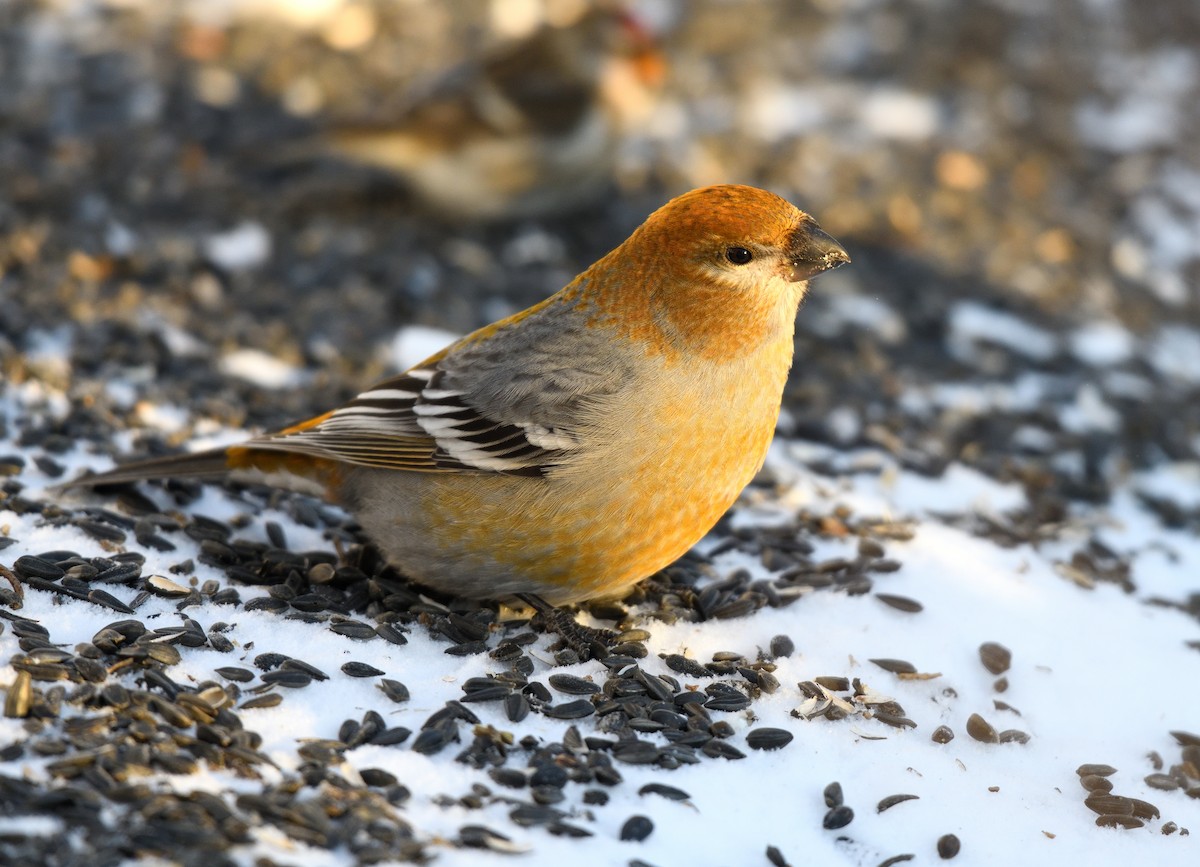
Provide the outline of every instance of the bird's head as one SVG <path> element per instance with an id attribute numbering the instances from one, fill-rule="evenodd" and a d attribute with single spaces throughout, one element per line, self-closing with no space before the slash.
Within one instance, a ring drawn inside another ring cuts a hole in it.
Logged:
<path id="1" fill-rule="evenodd" d="M 737 185 L 720 185 L 698 189 L 675 198 L 652 214 L 628 240 L 604 261 L 636 275 L 636 285 L 625 284 L 623 294 L 641 295 L 646 313 L 671 343 L 709 354 L 736 354 L 780 335 L 781 329 L 790 337 L 793 317 L 812 277 L 851 261 L 843 246 L 821 230 L 813 218 L 776 195 L 760 189 Z"/>

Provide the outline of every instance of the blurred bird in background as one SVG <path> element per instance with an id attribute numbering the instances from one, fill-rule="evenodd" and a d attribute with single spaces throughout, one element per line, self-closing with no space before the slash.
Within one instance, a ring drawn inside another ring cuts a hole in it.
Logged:
<path id="1" fill-rule="evenodd" d="M 482 221 L 550 215 L 570 211 L 593 202 L 612 180 L 618 143 L 623 133 L 651 110 L 665 71 L 663 56 L 649 30 L 626 9 L 608 2 L 584 7 L 574 21 L 547 23 L 534 32 L 450 71 L 414 97 L 400 119 L 333 126 L 324 133 L 320 146 L 326 154 L 393 174 L 430 209 L 450 220 Z"/>

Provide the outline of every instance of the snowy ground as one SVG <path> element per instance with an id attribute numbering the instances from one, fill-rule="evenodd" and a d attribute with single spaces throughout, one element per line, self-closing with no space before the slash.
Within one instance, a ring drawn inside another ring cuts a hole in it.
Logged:
<path id="1" fill-rule="evenodd" d="M 774 485 L 752 489 L 733 515 L 733 528 L 788 525 L 801 513 L 832 519 L 911 519 L 912 539 L 883 543 L 899 570 L 879 575 L 872 594 L 816 590 L 790 606 L 727 620 L 666 625 L 644 610 L 634 619 L 651 633 L 644 671 L 672 675 L 661 657 L 678 653 L 703 663 L 724 650 L 756 660 L 779 634 L 791 637 L 796 651 L 774 660 L 779 689 L 757 697 L 748 711 L 713 714 L 733 727 L 727 739 L 745 758 L 708 760 L 674 770 L 617 763 L 625 782 L 609 788 L 568 783 L 562 804 L 566 822 L 589 833 L 586 842 L 514 825 L 507 817 L 527 792 L 498 787 L 484 772 L 455 761 L 461 744 L 427 756 L 402 746 L 363 746 L 345 752 L 333 768 L 351 781 L 362 768 L 382 768 L 413 793 L 399 812 L 441 864 L 500 863 L 512 856 L 450 846 L 464 825 L 485 825 L 505 835 L 528 863 L 556 864 L 586 854 L 587 863 L 679 864 L 761 864 L 770 845 L 790 863 L 871 865 L 910 852 L 919 864 L 937 861 L 936 842 L 945 833 L 959 837 L 963 864 L 1194 863 L 1195 845 L 1184 830 L 1198 826 L 1197 801 L 1181 790 L 1160 791 L 1146 784 L 1156 752 L 1167 767 L 1180 761 L 1180 746 L 1171 731 L 1200 732 L 1200 660 L 1197 619 L 1153 600 L 1182 602 L 1200 591 L 1200 542 L 1193 533 L 1166 529 L 1134 497 L 1140 484 L 1164 496 L 1195 497 L 1194 467 L 1167 467 L 1128 484 L 1105 509 L 1077 509 L 1057 542 L 1006 547 L 935 515 L 999 517 L 1022 504 L 1023 493 L 955 465 L 939 480 L 904 472 L 878 452 L 843 453 L 783 438 L 773 448 L 767 468 Z M 253 658 L 268 650 L 305 660 L 330 674 L 329 680 L 287 692 L 279 707 L 241 711 L 243 724 L 263 736 L 261 750 L 278 766 L 265 776 L 295 774 L 298 746 L 313 739 L 337 739 L 342 722 L 376 709 L 393 726 L 416 730 L 447 700 L 461 698 L 464 680 L 505 671 L 486 655 L 446 656 L 444 641 L 416 627 L 402 646 L 335 636 L 327 626 L 205 604 L 184 611 L 207 629 L 226 620 L 230 652 L 187 648 L 169 676 L 181 685 L 222 680 L 213 670 L 227 665 L 254 669 Z M 870 717 L 868 704 L 850 703 L 844 720 L 797 718 L 816 709 L 797 685 L 820 676 L 860 678 L 870 691 L 900 701 L 913 726 L 896 729 Z M 55 643 L 69 649 L 118 617 L 99 606 L 29 589 L 19 614 L 47 626 Z M 1158 814 L 1136 830 L 1097 829 L 1075 769 L 1086 762 L 1112 765 L 1113 792 L 1152 803 Z M 102 557 L 107 550 L 75 528 L 4 510 L 5 564 L 26 554 L 65 549 Z M 1063 566 L 1076 540 L 1098 538 L 1130 566 L 1133 593 L 1111 583 L 1082 587 Z M 231 853 L 242 864 L 262 855 L 282 864 L 341 864 L 352 860 L 348 852 L 306 848 L 267 825 Z M 563 742 L 569 723 L 534 714 L 514 725 L 496 702 L 472 704 L 481 724 L 546 742 Z M 203 770 L 187 775 L 154 774 L 145 781 L 156 788 L 230 794 L 256 785 L 225 771 Z M 265 542 L 264 521 L 277 521 L 295 551 L 328 546 L 319 534 L 275 510 L 263 510 L 235 535 Z M 375 687 L 376 678 L 351 678 L 338 670 L 349 660 L 368 663 L 409 687 L 411 700 L 394 705 Z M 531 680 L 564 673 L 604 681 L 599 661 L 557 668 L 542 636 Z M 188 511 L 225 522 L 246 515 L 246 506 L 211 488 Z M 169 566 L 199 554 L 195 541 L 173 532 L 177 551 L 147 554 L 143 575 L 171 574 Z M 822 789 L 836 780 L 855 816 L 847 827 L 825 830 Z M 66 829 L 52 814 L 3 819 L 3 832 L 55 836 Z M 153 628 L 179 622 L 178 602 L 151 596 L 135 615 Z M 981 715 L 997 730 L 1026 732 L 1028 742 L 984 743 L 967 734 L 969 716 Z M 49 761 L 33 752 L 0 764 L 0 774 L 45 781 Z M 997 642 L 1012 651 L 1003 692 L 978 655 L 983 642 Z M 746 733 L 763 726 L 786 730 L 795 738 L 780 751 L 749 750 Z M 734 550 L 714 558 L 718 578 L 741 568 L 770 578 L 760 559 Z M 813 562 L 855 556 L 856 537 L 817 538 Z M 623 823 L 635 815 L 648 817 L 654 829 L 642 842 L 621 841 Z M 2 720 L 0 743 L 30 742 L 22 719 Z M 27 496 L 54 497 L 41 488 L 52 481 L 31 468 L 22 474 Z M 885 671 L 870 659 L 908 660 L 921 676 L 907 678 Z M 679 802 L 639 790 L 648 782 L 673 786 L 688 796 Z M 452 803 L 481 783 L 490 791 L 477 809 Z M 189 579 L 230 584 L 223 571 L 200 564 Z M 19 416 L 30 389 L 6 396 L 5 415 Z M 921 611 L 901 610 L 881 601 L 879 593 L 918 601 Z M 0 635 L 0 655 L 12 659 L 18 640 L 11 628 Z M 816 475 L 807 466 L 820 459 L 844 468 L 834 476 Z M 603 807 L 584 803 L 584 792 L 600 787 L 611 797 Z M 896 793 L 918 796 L 878 813 L 876 804 Z M 77 452 L 62 460 L 70 473 L 90 460 Z M 704 688 L 707 680 L 677 674 L 684 689 Z M 949 744 L 930 739 L 940 725 L 955 733 Z M 593 734 L 595 716 L 575 723 L 585 737 Z M 513 746 L 507 765 L 522 768 L 522 748 Z M 113 588 L 118 599 L 133 601 L 134 589 Z M 17 672 L 9 664 L 0 679 L 11 685 Z M 244 601 L 258 589 L 241 587 Z"/>

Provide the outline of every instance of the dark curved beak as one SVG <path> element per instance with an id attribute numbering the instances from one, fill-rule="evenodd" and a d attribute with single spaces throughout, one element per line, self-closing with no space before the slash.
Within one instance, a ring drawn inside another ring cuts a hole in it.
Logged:
<path id="1" fill-rule="evenodd" d="M 794 235 L 789 249 L 790 259 L 790 275 L 788 279 L 793 282 L 807 280 L 823 272 L 850 263 L 851 259 L 843 247 L 833 238 L 821 230 L 816 223 L 810 221 L 801 226 Z"/>

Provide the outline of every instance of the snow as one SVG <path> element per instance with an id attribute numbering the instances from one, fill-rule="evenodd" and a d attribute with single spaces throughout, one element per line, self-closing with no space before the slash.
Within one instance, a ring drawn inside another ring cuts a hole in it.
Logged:
<path id="1" fill-rule="evenodd" d="M 1135 343 L 1133 336 L 1127 329 L 1117 323 L 1096 321 L 1079 328 L 1067 336 L 1072 355 L 1085 363 L 1097 367 L 1116 366 L 1129 360 L 1134 353 Z"/>
<path id="2" fill-rule="evenodd" d="M 398 331 L 392 342 L 391 351 L 391 358 L 394 365 L 398 370 L 407 370 L 423 361 L 457 340 L 461 335 L 441 329 L 424 326 L 408 326 Z"/>
<path id="3" fill-rule="evenodd" d="M 277 389 L 301 385 L 307 381 L 308 375 L 298 368 L 262 351 L 253 349 L 240 349 L 229 353 L 220 359 L 219 366 L 224 372 L 264 388 Z"/>
<path id="4" fill-rule="evenodd" d="M 929 138 L 938 130 L 939 110 L 936 100 L 927 95 L 895 88 L 880 88 L 867 92 L 860 108 L 861 122 L 867 131 L 879 137 L 911 141 Z"/>
<path id="5" fill-rule="evenodd" d="M 975 343 L 987 342 L 999 345 L 1011 351 L 1039 361 L 1047 361 L 1057 353 L 1057 340 L 1053 334 L 1029 323 L 1015 315 L 995 310 L 978 303 L 969 301 L 957 303 L 951 312 L 949 323 L 950 330 L 949 345 L 959 358 L 968 359 L 975 357 Z"/>
<path id="6" fill-rule="evenodd" d="M 1168 325 L 1161 328 L 1153 340 L 1149 341 L 1148 358 L 1151 365 L 1162 375 L 1174 378 L 1186 383 L 1200 382 L 1200 330 L 1180 325 Z"/>
<path id="7" fill-rule="evenodd" d="M 204 242 L 204 252 L 209 261 L 221 268 L 231 271 L 249 270 L 265 264 L 271 256 L 271 238 L 266 228 L 259 222 L 245 221 L 226 231 L 209 235 Z"/>
<path id="8" fill-rule="evenodd" d="M 1148 751 L 1178 755 L 1170 730 L 1200 728 L 1200 666 L 1200 654 L 1185 645 L 1197 637 L 1197 623 L 1177 610 L 1144 604 L 1154 594 L 1177 600 L 1200 591 L 1200 538 L 1164 527 L 1132 496 L 1135 489 L 1196 501 L 1196 466 L 1166 466 L 1137 476 L 1106 510 L 1075 515 L 1081 539 L 1093 527 L 1110 548 L 1134 557 L 1135 594 L 1108 583 L 1086 590 L 1059 574 L 1072 549 L 1067 542 L 1003 548 L 937 516 L 962 511 L 997 516 L 1024 503 L 1022 491 L 955 464 L 939 479 L 912 474 L 872 449 L 846 454 L 813 443 L 783 439 L 774 444 L 767 463 L 779 490 L 748 492 L 733 519 L 738 526 L 783 524 L 802 509 L 823 516 L 844 505 L 857 514 L 913 519 L 914 538 L 885 546 L 902 567 L 877 579 L 875 590 L 919 600 L 923 611 L 903 614 L 870 596 L 815 591 L 788 607 L 733 620 L 667 625 L 649 618 L 647 671 L 670 674 L 659 656 L 679 652 L 702 662 L 729 649 L 753 658 L 777 634 L 791 635 L 798 651 L 776 662 L 781 688 L 740 714 L 721 714 L 736 730 L 730 741 L 748 754 L 740 762 L 711 759 L 673 771 L 624 764 L 607 806 L 583 806 L 579 787 L 567 786 L 569 821 L 595 834 L 584 844 L 509 822 L 510 805 L 487 798 L 481 811 L 437 804 L 438 795 L 460 796 L 480 782 L 505 795 L 484 774 L 455 762 L 456 747 L 428 757 L 407 748 L 367 746 L 347 752 L 340 772 L 352 779 L 361 767 L 392 771 L 414 794 L 401 812 L 423 838 L 454 839 L 463 823 L 483 824 L 511 837 L 527 864 L 561 864 L 586 852 L 586 862 L 715 865 L 762 863 L 765 847 L 775 845 L 792 864 L 873 865 L 894 854 L 915 853 L 918 863 L 935 863 L 937 837 L 954 832 L 964 844 L 956 863 L 1046 865 L 1073 863 L 1182 865 L 1196 863 L 1191 839 L 1158 833 L 1163 820 L 1196 826 L 1195 803 L 1182 793 L 1150 790 Z M 429 714 L 460 694 L 462 680 L 501 669 L 486 655 L 456 659 L 419 627 L 404 645 L 350 641 L 316 625 L 255 611 L 202 607 L 187 611 L 207 629 L 218 619 L 229 621 L 234 654 L 189 648 L 171 676 L 184 683 L 213 678 L 214 667 L 246 664 L 259 652 L 278 651 L 317 664 L 331 679 L 286 694 L 281 706 L 240 712 L 246 725 L 264 736 L 263 750 L 288 774 L 298 767 L 297 745 L 310 738 L 334 738 L 342 720 L 376 708 L 392 724 L 417 729 Z M 796 683 L 823 675 L 859 677 L 873 690 L 900 701 L 917 728 L 899 730 L 860 716 L 838 721 L 796 719 L 791 712 L 804 701 Z M 1164 814 L 1145 829 L 1121 832 L 1096 828 L 1073 769 L 1088 761 L 1116 766 L 1115 792 L 1152 801 Z M 115 615 L 88 603 L 58 604 L 52 595 L 29 589 L 21 615 L 47 623 L 59 644 L 86 641 Z M 18 543 L 4 551 L 5 561 L 52 548 L 103 554 L 97 543 L 73 528 L 42 525 L 30 516 L 2 512 L 0 522 Z M 301 847 L 269 827 L 255 827 L 254 843 L 236 851 L 239 864 L 265 857 L 307 867 L 350 864 L 349 854 Z M 534 714 L 514 726 L 496 704 L 473 704 L 484 725 L 560 741 L 567 724 Z M 329 547 L 319 533 L 267 508 L 239 533 L 250 540 L 265 540 L 264 521 L 279 522 L 294 549 Z M 339 667 L 350 659 L 368 663 L 405 682 L 413 696 L 405 705 L 388 703 L 371 680 L 347 677 Z M 205 768 L 196 776 L 158 776 L 155 785 L 236 793 L 248 784 L 223 771 Z M 1032 736 L 1027 744 L 982 744 L 968 737 L 964 723 L 977 712 L 998 729 L 1019 729 Z M 856 819 L 840 831 L 823 830 L 823 787 L 838 780 Z M 984 641 L 1001 642 L 1014 654 L 1003 694 L 976 656 Z M 762 753 L 746 748 L 745 733 L 758 726 L 782 727 L 796 736 L 783 750 Z M 190 511 L 227 521 L 247 506 L 210 487 Z M 501 854 L 434 845 L 440 866 L 505 864 Z M 193 552 L 188 538 L 176 533 L 178 552 L 146 552 L 145 574 L 158 574 Z M 175 602 L 153 598 L 138 611 L 138 618 L 162 626 L 178 621 Z M 903 680 L 868 661 L 880 657 L 907 659 L 933 679 Z M 743 553 L 729 552 L 715 558 L 721 576 L 743 568 L 765 577 L 763 564 Z M 47 760 L 32 755 L 0 766 L 0 773 L 42 779 Z M 620 841 L 621 825 L 634 814 L 650 817 L 655 830 L 641 843 Z M 854 556 L 855 539 L 817 538 L 815 558 Z M 647 782 L 665 783 L 690 793 L 683 803 L 637 792 Z M 815 475 L 804 462 L 834 456 L 843 468 L 836 477 Z M 57 821 L 5 823 L 37 835 L 61 833 Z M 21 720 L 2 719 L 0 743 L 24 738 Z M 898 792 L 920 797 L 877 814 L 876 802 Z M 555 670 L 602 678 L 601 665 L 590 662 Z M 929 734 L 944 723 L 957 734 L 949 744 L 935 744 Z M 195 579 L 229 582 L 220 570 L 199 564 Z M 5 660 L 16 651 L 16 638 L 9 630 L 0 635 Z M 63 458 L 73 472 L 89 459 L 76 453 Z M 262 594 L 265 588 L 240 586 L 243 600 Z M 532 677 L 544 680 L 551 668 L 541 663 Z M 550 660 L 544 640 L 534 659 Z M 15 672 L 4 667 L 0 682 L 10 683 Z"/>

